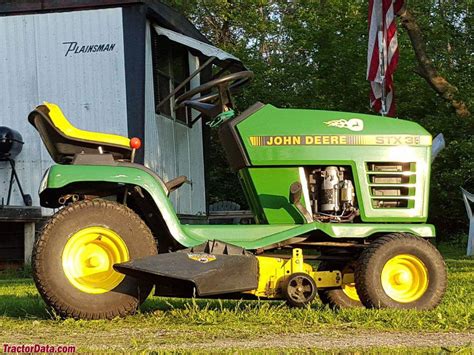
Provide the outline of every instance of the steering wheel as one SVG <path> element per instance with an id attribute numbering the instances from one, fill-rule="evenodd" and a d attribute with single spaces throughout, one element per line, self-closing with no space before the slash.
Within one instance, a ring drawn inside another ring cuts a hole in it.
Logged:
<path id="1" fill-rule="evenodd" d="M 205 103 L 212 102 L 218 98 L 222 106 L 232 103 L 230 94 L 237 92 L 241 87 L 249 82 L 254 76 L 253 72 L 249 71 L 240 71 L 223 76 L 209 81 L 204 84 L 186 92 L 175 99 L 176 108 L 180 108 L 191 103 Z M 209 94 L 195 98 L 193 96 L 207 91 L 215 87 L 219 88 L 217 92 L 213 92 Z"/>

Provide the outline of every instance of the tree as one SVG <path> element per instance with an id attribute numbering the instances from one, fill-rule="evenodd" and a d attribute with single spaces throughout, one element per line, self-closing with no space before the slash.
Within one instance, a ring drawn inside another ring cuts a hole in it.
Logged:
<path id="1" fill-rule="evenodd" d="M 456 98 L 458 94 L 458 89 L 447 81 L 444 77 L 439 74 L 432 61 L 427 54 L 426 46 L 422 31 L 418 25 L 416 19 L 405 5 L 398 14 L 402 22 L 403 26 L 407 32 L 411 41 L 419 66 L 414 72 L 419 75 L 445 100 L 454 108 L 457 115 L 461 118 L 468 118 L 471 114 L 465 102 Z M 442 2 L 439 2 L 439 7 L 441 7 Z"/>
<path id="2" fill-rule="evenodd" d="M 367 0 L 346 1 L 304 0 L 296 2 L 281 0 L 169 0 L 168 2 L 187 15 L 201 31 L 218 46 L 240 58 L 257 75 L 253 83 L 238 100 L 239 107 L 244 108 L 258 100 L 280 107 L 293 107 L 371 113 L 368 99 L 369 85 L 365 78 L 367 47 Z M 432 166 L 430 221 L 436 225 L 442 235 L 449 235 L 467 230 L 459 185 L 474 191 L 474 160 L 474 129 L 472 115 L 465 114 L 474 103 L 473 46 L 473 7 L 470 0 L 449 1 L 445 0 L 417 0 L 409 3 L 409 13 L 401 14 L 402 24 L 399 31 L 400 63 L 394 77 L 399 117 L 419 122 L 433 134 L 444 133 L 448 145 Z M 216 199 L 233 199 L 242 204 L 242 194 L 235 191 L 236 178 L 222 162 L 212 167 L 211 196 Z M 224 159 L 214 137 L 213 146 L 214 161 Z M 413 43 L 414 33 L 422 34 L 423 42 L 415 38 L 415 47 Z M 412 26 L 416 21 L 417 29 Z"/>

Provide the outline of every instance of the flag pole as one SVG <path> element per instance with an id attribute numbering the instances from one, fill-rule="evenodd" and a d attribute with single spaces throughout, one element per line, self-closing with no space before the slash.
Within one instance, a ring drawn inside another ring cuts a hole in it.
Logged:
<path id="1" fill-rule="evenodd" d="M 381 22 L 379 25 L 378 36 L 379 58 L 380 69 L 381 77 L 382 93 L 381 102 L 381 115 L 384 116 L 387 114 L 386 99 L 385 75 L 386 73 L 386 55 L 385 50 L 386 50 L 384 33 L 383 12 L 383 7 L 382 0 L 380 0 L 380 11 L 383 16 L 380 16 Z"/>
<path id="2" fill-rule="evenodd" d="M 386 107 L 386 98 L 385 77 L 386 68 L 385 65 L 385 56 L 384 49 L 385 45 L 383 35 L 383 30 L 379 30 L 378 32 L 379 52 L 379 61 L 380 65 L 381 81 L 382 90 L 381 103 L 381 116 L 385 116 L 387 112 Z"/>

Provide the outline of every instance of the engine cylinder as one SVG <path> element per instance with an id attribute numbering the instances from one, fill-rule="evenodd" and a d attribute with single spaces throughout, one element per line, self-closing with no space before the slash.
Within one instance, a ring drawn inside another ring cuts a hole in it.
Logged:
<path id="1" fill-rule="evenodd" d="M 354 204 L 354 198 L 355 196 L 354 187 L 351 181 L 352 180 L 344 180 L 341 185 L 340 194 L 340 199 L 341 203 L 343 206 L 348 205 L 353 206 Z"/>
<path id="2" fill-rule="evenodd" d="M 321 211 L 326 213 L 339 211 L 340 208 L 339 203 L 339 192 L 338 185 L 340 181 L 339 178 L 339 172 L 338 168 L 334 166 L 330 166 L 325 169 L 322 173 L 321 197 Z"/>

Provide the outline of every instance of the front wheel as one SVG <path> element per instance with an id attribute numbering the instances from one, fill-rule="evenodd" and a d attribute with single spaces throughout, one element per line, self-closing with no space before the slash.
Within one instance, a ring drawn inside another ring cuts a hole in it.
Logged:
<path id="1" fill-rule="evenodd" d="M 355 269 L 355 279 L 357 291 L 362 303 L 369 308 L 387 308 L 429 310 L 435 308 L 441 301 L 447 287 L 447 275 L 444 260 L 436 248 L 427 241 L 421 238 L 405 234 L 389 234 L 376 240 L 362 252 Z"/>
<path id="2" fill-rule="evenodd" d="M 322 288 L 317 290 L 322 303 L 329 305 L 332 309 L 361 307 L 362 305 L 356 290 L 354 279 L 354 270 L 353 263 L 347 262 L 343 262 L 323 261 L 319 264 L 318 271 L 328 271 L 339 270 L 342 274 L 342 285 L 338 288 Z"/>
<path id="3" fill-rule="evenodd" d="M 153 235 L 147 226 L 132 210 L 121 204 L 103 200 L 93 200 L 74 203 L 62 209 L 54 215 L 45 227 L 35 245 L 32 258 L 33 276 L 37 287 L 46 304 L 62 317 L 70 317 L 78 319 L 111 319 L 117 316 L 125 316 L 134 312 L 150 293 L 152 286 L 129 276 L 118 273 L 113 269 L 113 265 L 133 259 L 157 254 L 157 247 Z"/>

